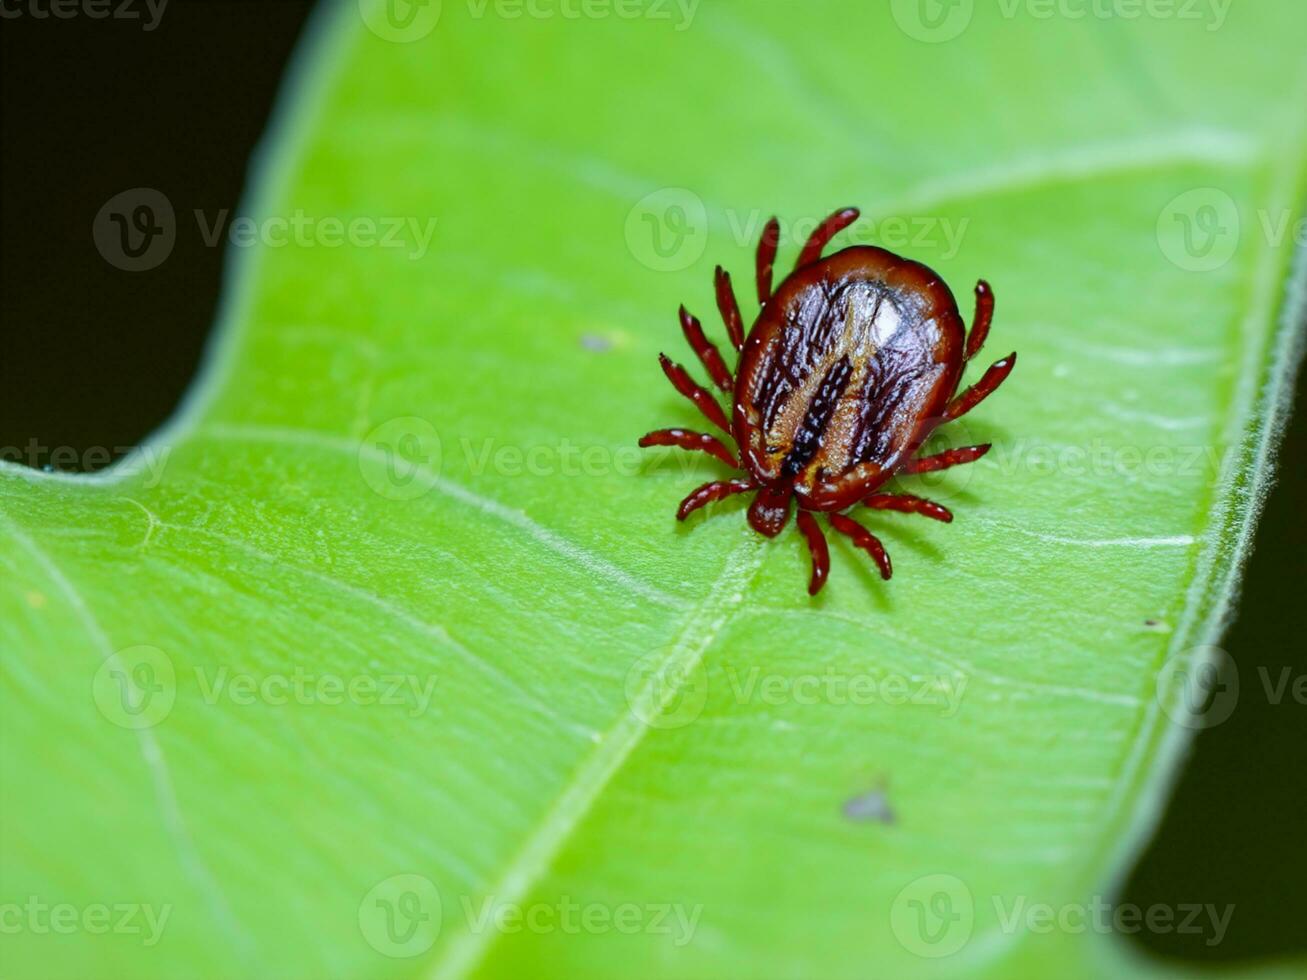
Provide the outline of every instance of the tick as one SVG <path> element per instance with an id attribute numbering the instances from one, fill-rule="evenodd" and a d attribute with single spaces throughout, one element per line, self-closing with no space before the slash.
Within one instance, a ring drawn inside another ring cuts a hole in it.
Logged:
<path id="1" fill-rule="evenodd" d="M 743 473 L 742 478 L 708 482 L 692 491 L 678 506 L 678 521 L 708 504 L 737 494 L 754 493 L 747 519 L 753 529 L 770 539 L 785 529 L 792 507 L 813 561 L 808 593 L 817 595 L 829 574 L 827 541 L 814 515 L 823 512 L 831 528 L 871 556 L 884 580 L 892 577 L 891 561 L 879 539 L 845 512 L 855 506 L 915 514 L 947 523 L 953 516 L 944 506 L 911 494 L 879 492 L 893 476 L 929 473 L 978 460 L 991 444 L 968 446 L 925 456 L 915 455 L 936 427 L 967 414 L 1005 381 L 1016 362 L 1015 352 L 991 365 L 975 385 L 958 392 L 965 365 L 981 351 L 992 321 L 995 297 L 985 280 L 977 284 L 974 322 L 968 334 L 949 287 L 928 267 L 874 246 L 852 246 L 823 259 L 822 253 L 835 235 L 858 219 L 858 209 L 844 209 L 824 220 L 808 239 L 790 276 L 771 290 L 780 229 L 775 217 L 765 226 L 756 254 L 756 277 L 760 314 L 746 338 L 730 275 L 718 266 L 715 275 L 716 300 L 731 344 L 740 354 L 734 376 L 699 321 L 682 307 L 679 314 L 683 334 L 715 386 L 731 398 L 730 420 L 714 395 L 694 381 L 684 367 L 660 353 L 661 367 L 673 386 L 734 443 L 735 451 L 715 435 L 675 428 L 654 431 L 641 438 L 639 446 L 673 446 L 707 453 Z"/>

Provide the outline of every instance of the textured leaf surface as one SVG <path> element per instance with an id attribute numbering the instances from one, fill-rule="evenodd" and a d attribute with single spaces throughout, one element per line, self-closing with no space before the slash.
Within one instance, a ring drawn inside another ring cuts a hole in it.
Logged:
<path id="1" fill-rule="evenodd" d="M 1023 7 L 979 11 L 958 38 L 930 44 L 903 30 L 905 4 L 709 2 L 685 16 L 503 18 L 494 6 L 447 2 L 436 28 L 409 44 L 382 39 L 351 4 L 324 12 L 262 177 L 252 216 L 437 220 L 430 249 L 300 244 L 243 250 L 206 382 L 167 432 L 107 477 L 75 480 L 0 468 L 1 901 L 169 907 L 158 942 L 134 932 L 22 928 L 5 937 L 5 975 L 527 976 L 770 976 L 1039 971 L 1082 937 L 1003 927 L 1013 903 L 1082 903 L 1103 892 L 1156 809 L 1185 711 L 1174 684 L 1223 615 L 1265 477 L 1294 340 L 1289 245 L 1265 234 L 1303 195 L 1302 5 L 1242 3 L 1223 20 L 1035 18 Z M 716 467 L 629 449 L 646 429 L 696 422 L 656 369 L 659 349 L 684 357 L 673 313 L 682 300 L 711 323 L 711 266 L 723 262 L 748 298 L 753 242 L 769 214 L 810 221 L 852 203 L 876 221 L 860 238 L 884 242 L 908 219 L 905 251 L 935 267 L 964 301 L 979 275 L 993 282 L 1000 305 L 988 353 L 1021 352 L 1016 374 L 953 438 L 997 444 L 982 463 L 923 483 L 959 515 L 950 527 L 895 514 L 867 517 L 894 557 L 896 578 L 883 584 L 854 550 L 835 543 L 831 582 L 819 602 L 806 597 L 807 558 L 793 530 L 770 544 L 747 532 L 738 502 L 677 527 L 675 501 Z M 515 927 L 482 923 L 485 900 L 540 913 Z"/>

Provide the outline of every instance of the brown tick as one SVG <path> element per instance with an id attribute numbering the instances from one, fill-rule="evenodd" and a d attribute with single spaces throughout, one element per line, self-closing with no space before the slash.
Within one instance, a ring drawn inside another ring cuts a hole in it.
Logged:
<path id="1" fill-rule="evenodd" d="M 733 411 L 729 421 L 716 398 L 692 379 L 683 366 L 660 354 L 661 367 L 671 383 L 738 446 L 739 457 L 715 436 L 676 428 L 653 431 L 639 441 L 640 446 L 674 446 L 708 453 L 745 474 L 743 478 L 705 483 L 686 496 L 677 512 L 679 521 L 706 504 L 740 493 L 757 491 L 748 510 L 749 525 L 767 537 L 776 537 L 788 522 L 792 499 L 797 503 L 797 523 L 813 556 L 809 594 L 820 592 L 829 572 L 827 542 L 812 512 L 825 512 L 831 527 L 870 555 L 885 580 L 892 576 L 891 561 L 878 537 L 842 512 L 860 502 L 868 508 L 906 512 L 949 523 L 953 516 L 944 506 L 910 494 L 877 492 L 895 475 L 921 474 L 975 461 L 989 450 L 990 444 L 957 448 L 929 456 L 914 456 L 934 429 L 971 411 L 1006 379 L 1015 364 L 1016 353 L 994 363 L 974 386 L 957 393 L 965 365 L 981 351 L 991 323 L 995 299 L 986 281 L 977 283 L 975 320 L 968 335 L 951 291 L 930 268 L 877 247 L 855 245 L 824 259 L 820 256 L 833 237 L 860 217 L 857 209 L 845 209 L 830 216 L 811 234 L 790 276 L 771 291 L 780 227 L 775 217 L 765 227 L 757 252 L 756 277 L 761 311 L 747 338 L 729 274 L 716 268 L 716 298 L 731 344 L 740 354 L 735 377 L 696 319 L 681 307 L 681 330 L 715 385 L 731 396 Z"/>

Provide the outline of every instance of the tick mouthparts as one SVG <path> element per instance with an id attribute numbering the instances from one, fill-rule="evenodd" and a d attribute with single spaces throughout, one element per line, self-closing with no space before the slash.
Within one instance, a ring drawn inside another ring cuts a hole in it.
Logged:
<path id="1" fill-rule="evenodd" d="M 783 489 L 765 488 L 759 491 L 750 506 L 748 513 L 748 521 L 752 528 L 759 533 L 769 538 L 775 538 L 784 528 L 788 520 L 792 491 L 789 487 Z"/>

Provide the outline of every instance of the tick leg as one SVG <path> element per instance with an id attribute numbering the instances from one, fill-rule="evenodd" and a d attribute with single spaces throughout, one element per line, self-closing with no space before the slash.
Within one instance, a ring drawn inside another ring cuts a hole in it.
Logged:
<path id="1" fill-rule="evenodd" d="M 1013 369 L 1017 356 L 1015 352 L 996 362 L 989 368 L 978 382 L 953 399 L 946 408 L 944 414 L 945 421 L 957 419 L 973 409 L 1004 382 Z"/>
<path id="2" fill-rule="evenodd" d="M 684 521 L 693 512 L 712 502 L 754 489 L 756 485 L 748 480 L 732 480 L 706 483 L 692 491 L 681 503 L 677 512 L 677 520 Z"/>
<path id="3" fill-rule="evenodd" d="M 780 228 L 777 218 L 772 217 L 765 227 L 757 249 L 756 272 L 758 297 L 760 305 L 764 305 L 770 299 L 774 264 L 779 244 Z"/>
<path id="4" fill-rule="evenodd" d="M 869 508 L 916 514 L 949 524 L 953 519 L 952 513 L 946 508 L 936 503 L 911 494 L 874 494 L 863 500 L 863 504 Z"/>
<path id="5" fill-rule="evenodd" d="M 722 390 L 728 392 L 733 390 L 734 384 L 732 376 L 717 348 L 705 336 L 700 321 L 692 315 L 682 306 L 678 312 L 685 337 L 716 385 Z"/>
<path id="6" fill-rule="evenodd" d="M 867 552 L 877 564 L 883 579 L 888 580 L 892 575 L 892 566 L 888 555 L 879 539 L 859 523 L 839 513 L 830 513 L 829 518 L 832 527 L 837 531 L 849 537 L 857 547 Z"/>
<path id="7" fill-rule="evenodd" d="M 725 323 L 730 341 L 737 351 L 743 348 L 744 335 L 741 315 L 732 284 L 730 274 L 719 265 L 715 271 L 715 290 L 718 307 Z"/>
<path id="8" fill-rule="evenodd" d="M 730 427 L 723 410 L 710 393 L 692 380 L 683 366 L 660 354 L 659 359 L 664 372 L 677 391 L 694 403 L 707 419 L 729 434 Z"/>
<path id="9" fill-rule="evenodd" d="M 861 214 L 857 208 L 848 208 L 836 212 L 823 221 L 814 231 L 805 245 L 795 266 L 796 270 L 819 259 L 823 250 L 837 233 L 855 222 Z"/>
<path id="10" fill-rule="evenodd" d="M 711 435 L 675 428 L 650 432 L 640 439 L 638 445 L 643 448 L 654 446 L 672 446 L 694 451 L 701 451 L 714 456 L 737 470 L 741 464 L 723 443 Z"/>
<path id="11" fill-rule="evenodd" d="M 975 288 L 976 304 L 972 327 L 966 342 L 965 358 L 969 361 L 977 355 L 985 343 L 992 321 L 995 303 L 994 295 L 990 286 L 985 280 L 980 280 Z"/>
<path id="12" fill-rule="evenodd" d="M 932 472 L 972 462 L 984 456 L 991 448 L 991 444 L 980 445 L 951 449 L 935 455 L 909 460 L 897 473 L 904 475 L 911 475 Z"/>
<path id="13" fill-rule="evenodd" d="M 824 535 L 817 522 L 809 512 L 800 510 L 797 516 L 798 527 L 805 538 L 811 554 L 812 564 L 812 571 L 808 590 L 810 595 L 814 596 L 818 594 L 824 585 L 829 573 L 829 551 Z"/>

